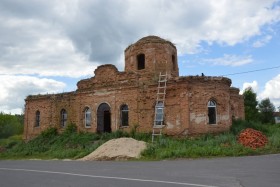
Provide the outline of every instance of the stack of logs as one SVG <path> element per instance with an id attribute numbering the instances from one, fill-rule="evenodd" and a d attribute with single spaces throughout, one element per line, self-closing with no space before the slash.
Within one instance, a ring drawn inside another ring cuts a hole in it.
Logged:
<path id="1" fill-rule="evenodd" d="M 238 137 L 238 143 L 242 144 L 244 146 L 249 147 L 253 149 L 254 149 L 258 148 L 263 147 L 268 143 L 268 139 L 267 138 L 262 132 L 255 130 L 251 128 L 247 128 L 240 132 L 240 133 Z"/>

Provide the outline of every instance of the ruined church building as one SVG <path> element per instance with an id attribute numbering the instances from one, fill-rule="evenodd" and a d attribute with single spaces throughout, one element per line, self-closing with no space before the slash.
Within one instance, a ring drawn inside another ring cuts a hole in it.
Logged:
<path id="1" fill-rule="evenodd" d="M 55 127 L 62 131 L 68 125 L 72 123 L 77 125 L 78 131 L 97 132 L 110 132 L 118 130 L 122 130 L 129 131 L 136 126 L 139 132 L 152 132 L 155 118 L 155 107 L 157 103 L 159 73 L 167 74 L 164 105 L 161 109 L 165 109 L 162 116 L 163 134 L 187 136 L 191 134 L 212 133 L 225 131 L 229 129 L 233 119 L 239 118 L 244 119 L 244 103 L 243 98 L 239 93 L 239 89 L 231 87 L 231 79 L 224 77 L 202 76 L 179 76 L 177 53 L 175 45 L 169 41 L 156 36 L 148 36 L 139 40 L 125 49 L 125 71 L 120 73 L 114 65 L 100 65 L 94 72 L 94 76 L 90 78 L 78 81 L 76 91 L 65 93 L 28 96 L 25 101 L 25 113 L 24 138 L 28 140 L 36 136 L 44 130 L 50 127 Z"/>

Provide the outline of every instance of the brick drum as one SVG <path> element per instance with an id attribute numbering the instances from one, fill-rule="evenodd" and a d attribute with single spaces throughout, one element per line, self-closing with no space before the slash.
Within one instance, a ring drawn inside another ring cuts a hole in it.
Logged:
<path id="1" fill-rule="evenodd" d="M 151 132 L 153 127 L 159 72 L 167 73 L 168 77 L 167 81 L 166 96 L 164 114 L 164 124 L 163 133 L 170 135 L 176 135 L 185 136 L 193 134 L 212 133 L 227 131 L 230 127 L 232 123 L 232 119 L 244 119 L 244 103 L 243 98 L 239 93 L 239 89 L 231 87 L 231 80 L 225 77 L 201 76 L 179 76 L 177 56 L 177 51 L 175 45 L 168 41 L 156 36 L 148 36 L 139 40 L 125 49 L 125 71 L 121 72 L 113 65 L 109 64 L 99 66 L 94 72 L 94 76 L 88 79 L 81 80 L 77 84 L 77 89 L 72 92 L 56 94 L 36 95 L 28 96 L 25 100 L 25 113 L 24 138 L 28 140 L 36 136 L 41 132 L 49 127 L 57 127 L 59 131 L 63 131 L 67 125 L 72 123 L 77 125 L 78 131 L 99 132 L 110 132 L 118 130 L 122 130 L 129 131 L 137 126 L 137 130 L 141 132 Z"/>

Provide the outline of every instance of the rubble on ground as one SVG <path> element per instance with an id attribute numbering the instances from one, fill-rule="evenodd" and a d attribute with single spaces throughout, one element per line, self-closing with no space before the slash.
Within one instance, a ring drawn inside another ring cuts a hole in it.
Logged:
<path id="1" fill-rule="evenodd" d="M 252 148 L 253 149 L 264 147 L 268 142 L 268 140 L 266 136 L 260 131 L 255 130 L 251 128 L 248 128 L 241 131 L 238 137 L 238 143 L 242 144 L 243 146 Z"/>

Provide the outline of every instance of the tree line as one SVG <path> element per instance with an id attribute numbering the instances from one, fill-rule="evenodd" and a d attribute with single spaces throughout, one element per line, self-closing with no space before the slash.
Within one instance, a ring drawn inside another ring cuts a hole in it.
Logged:
<path id="1" fill-rule="evenodd" d="M 243 94 L 244 99 L 245 115 L 245 120 L 250 121 L 259 121 L 263 123 L 275 123 L 273 114 L 276 110 L 275 106 L 271 102 L 269 98 L 266 98 L 262 100 L 259 102 L 257 100 L 257 95 L 251 87 L 247 87 L 249 88 L 246 88 Z M 280 107 L 277 108 L 280 110 Z"/>

